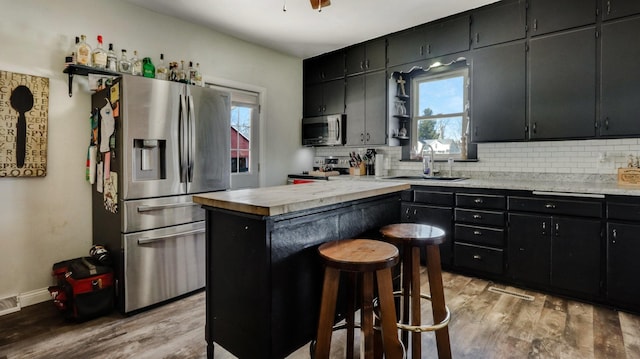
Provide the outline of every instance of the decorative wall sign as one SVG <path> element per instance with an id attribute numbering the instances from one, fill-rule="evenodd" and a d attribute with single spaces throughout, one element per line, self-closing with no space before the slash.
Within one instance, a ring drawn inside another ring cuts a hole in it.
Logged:
<path id="1" fill-rule="evenodd" d="M 48 114 L 49 90 L 49 78 L 9 72 L 0 70 L 0 177 L 46 177 L 47 153 Z"/>

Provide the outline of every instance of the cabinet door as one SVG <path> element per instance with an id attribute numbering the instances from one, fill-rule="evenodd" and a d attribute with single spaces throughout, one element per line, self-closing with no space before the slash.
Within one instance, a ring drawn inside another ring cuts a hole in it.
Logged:
<path id="1" fill-rule="evenodd" d="M 469 16 L 463 16 L 461 17 L 436 23 L 425 27 L 425 46 L 424 53 L 426 58 L 431 58 L 459 52 L 466 51 L 469 49 L 469 31 L 470 23 Z"/>
<path id="2" fill-rule="evenodd" d="M 388 66 L 390 67 L 421 60 L 424 58 L 424 32 L 420 29 L 410 29 L 395 35 L 388 38 L 388 46 L 387 50 Z"/>
<path id="3" fill-rule="evenodd" d="M 607 228 L 607 299 L 617 304 L 621 304 L 631 306 L 636 310 L 640 309 L 640 281 L 638 281 L 637 276 L 640 271 L 640 239 L 637 234 L 640 233 L 640 225 L 622 224 L 609 222 Z"/>
<path id="4" fill-rule="evenodd" d="M 568 32 L 557 35 L 532 39 L 530 43 L 529 62 L 529 138 L 534 139 L 586 138 L 595 136 L 596 49 L 595 27 Z"/>
<path id="5" fill-rule="evenodd" d="M 595 23 L 596 17 L 596 0 L 531 0 L 529 7 L 531 30 L 531 35 L 534 36 L 556 31 L 572 28 Z"/>
<path id="6" fill-rule="evenodd" d="M 303 66 L 305 83 L 312 83 L 337 79 L 343 77 L 345 65 L 344 60 L 344 52 L 340 50 L 334 52 L 318 56 L 304 61 Z"/>
<path id="7" fill-rule="evenodd" d="M 608 20 L 635 14 L 640 13 L 640 2 L 636 0 L 603 0 L 602 11 L 602 16 L 603 20 Z"/>
<path id="8" fill-rule="evenodd" d="M 526 64 L 525 43 L 516 43 L 507 45 L 489 47 L 475 51 L 472 57 L 471 130 L 472 142 L 508 141 L 525 139 L 526 113 L 526 76 L 525 72 Z"/>
<path id="9" fill-rule="evenodd" d="M 370 41 L 366 43 L 366 61 L 365 63 L 367 71 L 372 71 L 381 70 L 385 68 L 386 64 L 386 47 L 387 47 L 385 38 L 381 38 Z"/>
<path id="10" fill-rule="evenodd" d="M 357 76 L 349 77 L 346 80 L 345 105 L 346 121 L 346 145 L 352 145 L 352 146 L 364 144 L 365 136 L 365 78 L 362 74 Z"/>
<path id="11" fill-rule="evenodd" d="M 526 4 L 524 0 L 520 0 L 509 2 L 500 2 L 494 5 L 478 10 L 472 14 L 472 34 L 471 39 L 474 48 L 478 48 L 519 39 L 523 39 L 526 35 Z"/>
<path id="12" fill-rule="evenodd" d="M 386 74 L 383 70 L 382 72 L 372 73 L 365 75 L 365 143 L 369 145 L 382 145 L 386 144 L 387 136 L 386 113 L 387 115 L 386 107 L 387 103 L 386 92 Z M 346 123 L 348 127 L 349 122 Z"/>
<path id="13" fill-rule="evenodd" d="M 640 103 L 637 99 L 637 95 L 640 91 L 640 72 L 634 70 L 640 58 L 640 43 L 636 40 L 640 30 L 640 17 L 625 20 L 602 24 L 601 94 L 600 136 L 636 135 L 640 134 L 640 122 L 637 117 L 640 112 Z"/>
<path id="14" fill-rule="evenodd" d="M 346 74 L 347 76 L 361 73 L 365 71 L 366 51 L 365 44 L 359 44 L 346 49 Z"/>
<path id="15" fill-rule="evenodd" d="M 541 285 L 548 285 L 550 281 L 551 237 L 551 217 L 547 216 L 520 214 L 509 214 L 509 225 L 507 263 L 507 272 L 510 277 L 516 280 Z"/>
<path id="16" fill-rule="evenodd" d="M 601 222 L 597 220 L 591 220 L 562 217 L 553 217 L 551 253 L 551 285 L 555 287 L 578 293 L 594 296 L 599 295 L 601 273 Z"/>
<path id="17" fill-rule="evenodd" d="M 424 205 L 419 205 L 403 203 L 402 206 L 402 222 L 409 223 L 413 223 L 426 224 L 438 227 L 444 230 L 446 237 L 445 242 L 440 245 L 441 261 L 444 264 L 452 264 L 453 251 L 452 226 L 453 211 L 451 207 L 444 207 Z"/>
<path id="18" fill-rule="evenodd" d="M 303 102 L 304 116 L 309 117 L 320 116 L 323 112 L 323 84 L 319 83 L 306 85 L 304 89 Z"/>
<path id="19" fill-rule="evenodd" d="M 323 83 L 323 95 L 322 93 L 324 114 L 332 114 L 343 113 L 345 108 L 345 85 L 344 80 L 340 79 Z"/>
<path id="20" fill-rule="evenodd" d="M 346 75 L 353 75 L 369 71 L 374 71 L 384 69 L 386 62 L 386 42 L 384 38 L 374 40 L 361 44 L 356 45 L 351 47 L 346 50 Z"/>

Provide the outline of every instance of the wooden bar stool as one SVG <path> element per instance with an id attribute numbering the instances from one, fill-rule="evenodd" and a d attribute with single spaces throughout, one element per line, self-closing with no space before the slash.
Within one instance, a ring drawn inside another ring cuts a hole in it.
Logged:
<path id="1" fill-rule="evenodd" d="M 445 232 L 440 228 L 424 224 L 406 223 L 388 225 L 380 229 L 381 234 L 390 242 L 402 247 L 403 251 L 402 262 L 402 291 L 396 294 L 402 294 L 401 319 L 397 326 L 402 330 L 402 341 L 408 349 L 408 332 L 412 332 L 411 341 L 411 347 L 412 359 L 421 358 L 421 333 L 428 331 L 435 331 L 439 359 L 451 359 L 451 352 L 448 325 L 450 318 L 450 312 L 445 303 L 440 257 L 439 245 L 445 241 Z M 420 293 L 420 251 L 422 247 L 426 248 L 427 270 L 431 296 Z M 434 321 L 434 325 L 421 325 L 420 298 L 431 300 Z M 411 320 L 409 321 L 409 313 L 411 313 Z"/>
<path id="2" fill-rule="evenodd" d="M 325 359 L 329 357 L 340 275 L 341 271 L 349 272 L 349 277 L 354 280 L 357 274 L 362 277 L 362 291 L 361 328 L 364 339 L 364 358 L 373 358 L 374 353 L 373 328 L 373 308 L 374 286 L 373 277 L 376 276 L 380 306 L 380 317 L 383 348 L 387 359 L 400 359 L 403 355 L 403 349 L 398 337 L 393 293 L 391 268 L 399 262 L 399 252 L 395 246 L 385 242 L 367 239 L 346 239 L 322 244 L 318 249 L 321 257 L 325 263 L 325 271 L 315 353 L 315 359 Z M 347 358 L 353 358 L 354 306 L 349 304 L 346 315 L 347 325 Z M 350 283 L 350 289 L 354 286 Z"/>

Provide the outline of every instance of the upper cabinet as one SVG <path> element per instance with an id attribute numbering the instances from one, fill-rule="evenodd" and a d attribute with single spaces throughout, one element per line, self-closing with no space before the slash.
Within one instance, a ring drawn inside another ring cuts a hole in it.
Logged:
<path id="1" fill-rule="evenodd" d="M 303 96 L 303 109 L 305 117 L 312 117 L 330 114 L 344 113 L 345 101 L 345 84 L 344 79 L 339 79 L 330 81 L 312 84 L 305 86 Z"/>
<path id="2" fill-rule="evenodd" d="M 523 0 L 515 1 L 502 1 L 480 9 L 472 14 L 471 33 L 471 40 L 474 48 L 478 48 L 497 44 L 515 40 L 522 39 L 526 36 L 526 2 Z"/>
<path id="3" fill-rule="evenodd" d="M 602 0 L 602 16 L 603 20 L 608 20 L 618 18 L 625 16 L 636 14 L 640 13 L 640 1 L 634 0 Z"/>
<path id="4" fill-rule="evenodd" d="M 636 40 L 640 30 L 640 17 L 632 18 L 603 24 L 601 38 L 602 43 L 601 50 L 601 103 L 599 127 L 601 136 L 640 135 L 640 122 L 637 117 L 640 112 L 640 103 L 637 99 L 637 95 L 640 91 L 640 72 L 634 70 L 637 66 L 640 55 L 640 43 Z"/>
<path id="5" fill-rule="evenodd" d="M 596 23 L 596 0 L 530 0 L 529 10 L 530 20 L 529 26 L 532 36 L 534 36 Z"/>
<path id="6" fill-rule="evenodd" d="M 303 64 L 304 78 L 305 83 L 314 83 L 333 80 L 344 77 L 345 67 L 345 60 L 344 51 L 339 50 L 334 52 L 322 55 L 309 59 L 305 60 Z"/>
<path id="7" fill-rule="evenodd" d="M 386 107 L 387 83 L 385 71 L 378 71 L 356 76 L 351 76 L 346 79 L 346 92 L 345 99 L 347 119 L 347 145 L 384 145 L 387 139 L 386 112 Z"/>
<path id="8" fill-rule="evenodd" d="M 424 25 L 393 35 L 388 38 L 387 56 L 388 60 L 388 66 L 390 67 L 459 52 L 465 51 L 469 49 L 469 36 L 470 20 L 468 15 L 466 15 Z"/>
<path id="9" fill-rule="evenodd" d="M 530 41 L 528 74 L 529 80 L 529 139 L 552 139 L 589 138 L 595 136 L 596 71 L 596 32 L 594 26 L 589 28 L 571 31 L 552 36 L 538 37 Z"/>
<path id="10" fill-rule="evenodd" d="M 348 76 L 362 73 L 370 71 L 376 71 L 385 69 L 386 61 L 386 39 L 382 38 L 352 46 L 346 49 L 346 75 Z"/>

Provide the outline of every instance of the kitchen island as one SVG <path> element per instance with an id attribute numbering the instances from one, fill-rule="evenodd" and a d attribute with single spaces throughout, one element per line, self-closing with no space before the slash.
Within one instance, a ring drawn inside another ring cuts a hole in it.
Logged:
<path id="1" fill-rule="evenodd" d="M 206 208 L 206 334 L 208 358 L 213 358 L 214 341 L 239 358 L 283 358 L 315 337 L 320 302 L 323 270 L 316 248 L 326 241 L 357 237 L 376 237 L 381 226 L 399 221 L 401 192 L 410 188 L 409 184 L 394 182 L 328 182 L 250 189 L 194 195 L 193 200 Z"/>

